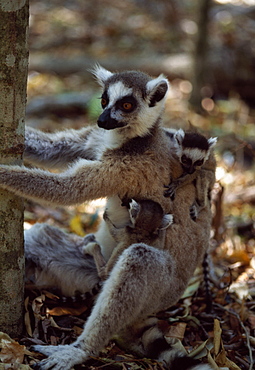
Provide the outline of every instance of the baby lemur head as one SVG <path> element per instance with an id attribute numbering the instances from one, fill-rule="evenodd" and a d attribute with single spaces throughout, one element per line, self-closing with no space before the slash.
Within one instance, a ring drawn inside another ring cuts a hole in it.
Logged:
<path id="1" fill-rule="evenodd" d="M 151 129 L 158 121 L 161 116 L 168 87 L 168 80 L 162 75 L 155 79 L 142 72 L 136 71 L 129 71 L 113 73 L 97 65 L 92 72 L 103 89 L 101 100 L 101 104 L 104 112 L 98 117 L 98 126 L 107 130 L 117 130 L 122 133 L 129 139 L 138 136 L 142 137 L 148 135 Z"/>
<path id="2" fill-rule="evenodd" d="M 176 141 L 175 144 L 176 154 L 182 166 L 185 173 L 192 174 L 196 170 L 200 168 L 207 160 L 213 147 L 214 147 L 217 141 L 217 138 L 213 138 L 207 139 L 201 134 L 196 132 L 184 132 L 181 128 L 175 132 L 174 137 Z"/>
<path id="3" fill-rule="evenodd" d="M 129 210 L 131 226 L 127 227 L 128 232 L 132 233 L 133 231 L 148 234 L 146 235 L 157 236 L 160 230 L 164 230 L 171 224 L 173 220 L 172 215 L 168 214 L 164 214 L 164 212 L 160 204 L 154 201 L 147 199 L 138 201 L 139 203 L 132 199 L 130 203 Z"/>

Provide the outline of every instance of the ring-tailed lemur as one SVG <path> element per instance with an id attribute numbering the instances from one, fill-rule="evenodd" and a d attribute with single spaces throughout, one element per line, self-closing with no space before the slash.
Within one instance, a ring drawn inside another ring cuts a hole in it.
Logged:
<path id="1" fill-rule="evenodd" d="M 165 243 L 161 250 L 143 243 L 135 243 L 123 251 L 104 284 L 80 337 L 71 345 L 49 346 L 35 346 L 35 349 L 50 357 L 37 364 L 38 369 L 67 370 L 97 354 L 116 333 L 142 356 L 159 356 L 169 362 L 173 361 L 178 370 L 184 362 L 186 369 L 209 369 L 208 365 L 195 365 L 192 360 L 168 347 L 166 352 L 166 343 L 162 335 L 144 344 L 141 335 L 142 331 L 137 329 L 143 321 L 145 326 L 148 317 L 176 303 L 184 291 L 198 263 L 200 263 L 207 247 L 210 233 L 211 217 L 210 206 L 206 205 L 200 212 L 195 223 L 190 217 L 189 210 L 194 201 L 196 192 L 193 184 L 187 184 L 179 189 L 173 202 L 163 195 L 162 186 L 169 182 L 169 178 L 178 178 L 183 172 L 181 165 L 174 156 L 167 133 L 160 125 L 169 81 L 164 77 L 153 78 L 141 72 L 133 71 L 113 73 L 99 66 L 93 71 L 103 89 L 102 102 L 103 112 L 98 120 L 99 128 L 65 132 L 60 134 L 43 134 L 35 130 L 28 130 L 26 136 L 26 148 L 25 155 L 30 162 L 37 163 L 44 167 L 51 166 L 68 166 L 66 171 L 59 173 L 52 173 L 42 169 L 0 165 L 0 186 L 21 196 L 58 205 L 69 205 L 102 197 L 108 197 L 107 207 L 109 217 L 116 227 L 125 226 L 129 216 L 126 207 L 122 207 L 119 198 L 149 199 L 159 203 L 165 214 L 174 214 L 174 222 L 166 231 Z M 116 244 L 104 222 L 95 236 L 102 248 L 103 257 L 108 260 Z M 153 342 L 162 344 L 156 352 Z M 39 230 L 34 237 L 40 240 L 41 236 Z M 52 245 L 58 245 L 58 241 L 51 240 Z"/>
<path id="2" fill-rule="evenodd" d="M 215 183 L 215 170 L 216 162 L 212 148 L 216 145 L 217 138 L 206 139 L 203 135 L 197 132 L 185 132 L 181 129 L 180 129 L 174 133 L 175 147 L 176 155 L 182 165 L 183 173 L 179 178 L 172 180 L 171 178 L 169 184 L 164 187 L 168 189 L 164 193 L 165 197 L 169 196 L 173 200 L 176 194 L 176 190 L 190 182 L 196 181 L 196 201 L 192 208 L 191 214 L 195 220 L 199 211 L 199 210 L 204 207 L 210 197 L 210 193 Z"/>
<path id="3" fill-rule="evenodd" d="M 109 274 L 122 252 L 131 245 L 135 243 L 144 243 L 153 247 L 162 249 L 165 243 L 165 238 L 166 230 L 173 222 L 173 216 L 169 214 L 165 216 L 162 208 L 159 203 L 153 202 L 155 201 L 145 199 L 138 202 L 132 199 L 128 205 L 130 217 L 129 223 L 124 227 L 118 228 L 114 225 L 109 217 L 106 209 L 103 216 L 105 222 L 111 235 L 117 244 L 112 253 L 112 254 L 106 264 L 101 252 L 101 248 L 96 241 L 88 244 L 83 247 L 83 253 L 90 253 L 94 258 L 98 267 L 98 271 L 100 278 L 105 279 Z"/>

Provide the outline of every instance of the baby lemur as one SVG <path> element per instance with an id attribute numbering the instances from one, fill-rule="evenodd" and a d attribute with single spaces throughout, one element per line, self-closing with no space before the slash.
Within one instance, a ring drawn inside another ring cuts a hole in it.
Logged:
<path id="1" fill-rule="evenodd" d="M 118 228 L 125 227 L 130 218 L 126 207 L 122 207 L 120 199 L 147 199 L 160 204 L 165 214 L 174 214 L 174 223 L 166 229 L 165 240 L 160 249 L 143 242 L 133 243 L 122 252 L 104 283 L 82 333 L 72 345 L 38 345 L 34 348 L 49 357 L 37 364 L 36 368 L 43 370 L 70 370 L 74 365 L 83 363 L 91 356 L 97 356 L 112 337 L 117 335 L 126 347 L 140 355 L 156 358 L 164 362 L 173 369 L 180 369 L 185 362 L 185 369 L 208 370 L 210 365 L 201 364 L 176 350 L 167 344 L 162 333 L 158 331 L 145 340 L 145 334 L 152 316 L 176 303 L 182 295 L 195 269 L 202 259 L 206 250 L 210 234 L 211 216 L 209 203 L 201 210 L 195 223 L 190 217 L 189 209 L 196 199 L 196 189 L 193 182 L 179 188 L 173 201 L 163 195 L 163 186 L 182 175 L 183 169 L 180 162 L 173 153 L 172 143 L 165 129 L 161 128 L 161 124 L 168 85 L 168 81 L 163 75 L 153 78 L 139 71 L 128 71 L 113 73 L 97 65 L 94 74 L 102 88 L 101 102 L 103 110 L 97 121 L 98 126 L 49 134 L 27 128 L 24 155 L 27 162 L 46 168 L 62 169 L 59 173 L 36 168 L 0 165 L 0 186 L 21 196 L 37 201 L 60 205 L 71 205 L 103 197 L 107 198 L 107 214 L 112 223 Z M 96 239 L 101 247 L 104 258 L 107 262 L 117 244 L 109 231 L 108 225 L 103 221 L 96 235 Z M 41 241 L 43 233 L 48 233 L 44 224 L 39 228 L 31 228 L 34 242 Z M 47 242 L 54 248 L 59 248 L 59 240 L 63 241 L 64 236 L 56 240 L 50 233 Z M 97 278 L 96 269 L 89 269 L 92 276 L 84 281 L 84 285 Z"/>
<path id="2" fill-rule="evenodd" d="M 196 198 L 193 206 L 192 204 L 191 215 L 195 220 L 200 209 L 201 209 L 205 206 L 215 182 L 215 169 L 216 163 L 212 148 L 216 145 L 217 138 L 206 139 L 203 135 L 197 132 L 185 132 L 181 129 L 180 129 L 174 133 L 173 138 L 175 141 L 175 153 L 181 164 L 183 169 L 182 175 L 176 179 L 170 179 L 170 183 L 164 187 L 168 189 L 163 193 L 166 197 L 170 196 L 173 201 L 177 189 L 195 180 L 196 190 Z"/>
<path id="3" fill-rule="evenodd" d="M 111 235 L 117 244 L 112 253 L 109 260 L 106 263 L 101 253 L 101 248 L 96 241 L 88 244 L 83 247 L 83 253 L 91 254 L 94 257 L 100 278 L 104 280 L 109 274 L 122 252 L 131 245 L 135 243 L 145 243 L 155 248 L 162 249 L 165 243 L 166 230 L 173 222 L 173 216 L 169 214 L 165 215 L 162 208 L 159 203 L 157 203 L 151 200 L 141 200 L 138 202 L 132 199 L 129 203 L 128 208 L 130 216 L 130 220 L 126 227 L 117 228 L 110 219 L 106 208 L 103 217 L 105 222 Z"/>

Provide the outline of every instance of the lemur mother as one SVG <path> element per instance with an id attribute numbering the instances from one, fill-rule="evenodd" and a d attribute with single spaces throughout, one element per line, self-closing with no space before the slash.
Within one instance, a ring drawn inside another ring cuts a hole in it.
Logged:
<path id="1" fill-rule="evenodd" d="M 134 243 L 122 253 L 104 284 L 92 311 L 79 338 L 72 345 L 48 346 L 35 345 L 35 349 L 49 356 L 35 366 L 40 369 L 67 370 L 95 355 L 116 335 L 133 350 L 142 356 L 156 357 L 174 369 L 211 369 L 208 365 L 200 364 L 168 346 L 163 337 L 156 328 L 152 341 L 145 340 L 145 330 L 141 329 L 143 323 L 146 328 L 150 316 L 175 304 L 181 296 L 197 265 L 203 257 L 208 243 L 211 221 L 211 214 L 209 205 L 200 211 L 195 221 L 191 219 L 189 210 L 195 199 L 195 188 L 193 184 L 188 184 L 178 190 L 174 201 L 164 197 L 164 185 L 168 184 L 170 179 L 179 177 L 182 173 L 181 165 L 174 155 L 170 135 L 161 125 L 168 84 L 167 79 L 161 75 L 157 78 L 153 78 L 141 72 L 133 71 L 113 73 L 97 65 L 93 72 L 103 90 L 101 101 L 103 111 L 98 120 L 98 126 L 49 134 L 27 128 L 25 158 L 31 164 L 45 168 L 59 168 L 63 172 L 53 173 L 42 169 L 0 165 L 0 186 L 26 198 L 57 205 L 71 205 L 103 197 L 107 198 L 108 214 L 116 227 L 123 227 L 127 221 L 127 211 L 121 204 L 122 198 L 149 199 L 159 202 L 165 213 L 172 213 L 174 222 L 166 231 L 165 243 L 160 250 L 143 243 Z M 107 261 L 116 245 L 103 222 L 97 233 L 96 237 L 102 247 L 103 256 Z M 34 238 L 40 240 L 43 227 L 35 232 Z M 51 244 L 58 243 L 52 239 Z M 157 351 L 153 343 L 157 343 Z"/>

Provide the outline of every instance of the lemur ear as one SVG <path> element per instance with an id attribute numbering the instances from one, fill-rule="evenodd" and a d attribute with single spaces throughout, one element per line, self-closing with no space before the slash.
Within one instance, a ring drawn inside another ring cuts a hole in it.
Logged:
<path id="1" fill-rule="evenodd" d="M 160 75 L 160 76 L 156 78 L 149 81 L 146 86 L 147 94 L 149 98 L 150 102 L 149 107 L 153 107 L 155 106 L 157 102 L 161 101 L 165 96 L 168 90 L 169 84 L 168 80 L 162 75 Z"/>
<path id="2" fill-rule="evenodd" d="M 130 203 L 129 213 L 130 215 L 130 219 L 132 227 L 135 227 L 135 223 L 140 210 L 140 206 L 139 203 L 137 203 L 133 198 Z"/>
<path id="3" fill-rule="evenodd" d="M 96 78 L 99 84 L 103 87 L 104 87 L 105 83 L 113 74 L 113 73 L 107 70 L 98 64 L 96 64 L 93 69 L 90 70 L 90 71 Z"/>
<path id="4" fill-rule="evenodd" d="M 185 136 L 185 132 L 181 129 L 180 129 L 176 131 L 174 135 L 175 138 L 179 145 L 181 145 Z"/>
<path id="5" fill-rule="evenodd" d="M 162 219 L 161 228 L 160 226 L 159 230 L 164 230 L 168 228 L 173 222 L 173 215 L 171 214 L 165 214 L 163 218 Z"/>
<path id="6" fill-rule="evenodd" d="M 217 141 L 217 137 L 212 138 L 208 139 L 209 148 L 211 149 L 216 145 Z"/>

